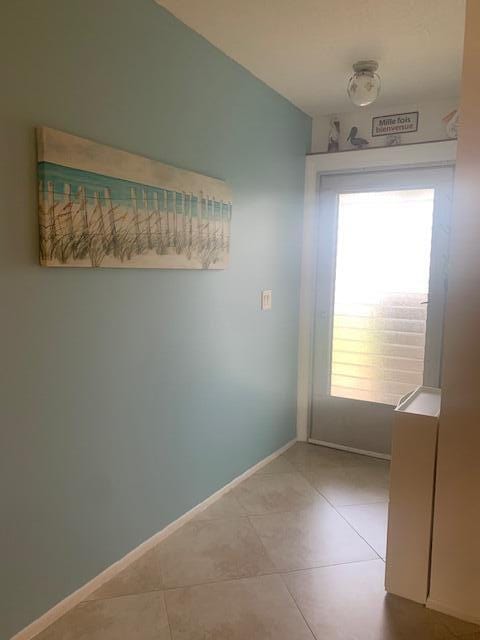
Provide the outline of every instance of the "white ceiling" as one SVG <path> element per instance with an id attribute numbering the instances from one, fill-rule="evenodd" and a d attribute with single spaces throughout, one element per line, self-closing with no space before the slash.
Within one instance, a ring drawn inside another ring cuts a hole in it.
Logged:
<path id="1" fill-rule="evenodd" d="M 378 104 L 391 105 L 458 96 L 463 45 L 465 0 L 156 0 L 165 8 L 263 81 L 312 116 L 352 110 L 344 90 L 353 64 L 358 59 L 372 58 L 379 61 L 383 88 Z"/>

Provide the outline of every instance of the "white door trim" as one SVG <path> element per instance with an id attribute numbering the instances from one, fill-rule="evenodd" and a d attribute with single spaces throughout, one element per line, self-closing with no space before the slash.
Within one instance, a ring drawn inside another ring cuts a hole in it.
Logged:
<path id="1" fill-rule="evenodd" d="M 394 147 L 370 149 L 365 151 L 351 151 L 307 156 L 306 163 L 301 276 L 298 357 L 297 410 L 297 440 L 307 442 L 309 435 L 311 386 L 312 382 L 312 346 L 314 316 L 316 248 L 315 244 L 317 217 L 318 187 L 319 178 L 323 175 L 339 173 L 348 173 L 428 167 L 451 166 L 455 164 L 457 143 L 455 140 Z"/>

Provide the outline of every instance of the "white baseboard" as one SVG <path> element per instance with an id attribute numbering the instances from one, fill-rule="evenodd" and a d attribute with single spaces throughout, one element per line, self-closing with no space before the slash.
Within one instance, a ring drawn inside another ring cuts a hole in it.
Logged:
<path id="1" fill-rule="evenodd" d="M 170 535 L 191 519 L 240 483 L 283 453 L 296 443 L 296 439 L 294 439 L 250 468 L 200 503 L 135 548 L 119 560 L 107 568 L 84 585 L 61 601 L 43 615 L 13 636 L 10 640 L 30 640 L 45 629 L 75 606 L 88 598 L 91 594 L 164 539 Z"/>
<path id="2" fill-rule="evenodd" d="M 383 453 L 354 448 L 334 443 L 309 438 L 308 441 L 309 443 L 323 446 L 331 448 L 349 452 L 367 456 L 387 460 L 391 460 L 391 455 Z"/>
<path id="3" fill-rule="evenodd" d="M 469 614 L 454 609 L 450 607 L 446 606 L 439 602 L 428 598 L 426 603 L 426 607 L 439 612 L 462 620 L 473 624 L 480 625 L 480 616 L 473 616 Z"/>

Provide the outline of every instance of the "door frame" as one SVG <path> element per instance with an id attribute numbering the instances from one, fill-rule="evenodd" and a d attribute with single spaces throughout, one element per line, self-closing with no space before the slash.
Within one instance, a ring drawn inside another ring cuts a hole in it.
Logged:
<path id="1" fill-rule="evenodd" d="M 298 356 L 297 411 L 297 440 L 308 441 L 311 418 L 311 400 L 313 372 L 313 352 L 317 265 L 318 255 L 316 240 L 318 232 L 319 194 L 319 185 L 322 176 L 345 173 L 350 174 L 367 172 L 392 171 L 404 169 L 447 167 L 455 167 L 457 143 L 454 139 L 440 142 L 421 143 L 391 147 L 381 147 L 360 151 L 356 150 L 343 152 L 310 154 L 306 159 L 301 276 Z"/>
<path id="2" fill-rule="evenodd" d="M 449 233 L 451 221 L 453 178 L 453 167 L 420 167 L 357 173 L 346 173 L 322 176 L 319 194 L 317 240 L 318 264 L 316 276 L 316 301 L 314 317 L 314 328 L 310 426 L 309 441 L 335 447 L 342 446 L 356 451 L 367 452 L 371 455 L 389 455 L 395 405 L 368 400 L 360 400 L 332 395 L 330 391 L 332 351 L 339 194 L 421 189 L 435 189 L 430 241 L 429 304 L 427 309 L 424 364 L 421 384 L 431 387 L 440 387 L 444 307 L 446 295 L 445 280 L 449 246 Z"/>

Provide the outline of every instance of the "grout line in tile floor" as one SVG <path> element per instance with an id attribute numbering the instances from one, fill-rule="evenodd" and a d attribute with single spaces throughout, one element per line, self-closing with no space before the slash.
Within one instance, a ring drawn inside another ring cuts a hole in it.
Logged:
<path id="1" fill-rule="evenodd" d="M 379 560 L 385 562 L 381 556 L 355 528 L 316 487 L 295 467 L 295 471 L 264 473 L 254 474 L 260 476 L 275 476 L 296 473 L 302 477 L 327 503 L 367 545 L 377 557 L 375 559 L 367 560 L 358 560 L 310 566 L 292 570 L 283 570 L 279 569 L 269 572 L 263 572 L 258 575 L 278 575 L 294 573 L 327 567 Z M 252 523 L 250 518 L 260 516 L 284 514 L 304 510 L 310 508 L 307 506 L 302 509 L 295 509 L 257 513 L 250 513 L 246 512 L 237 518 L 242 518 L 246 517 L 252 529 L 254 534 L 269 559 L 270 557 L 268 551 Z M 253 578 L 259 576 L 244 576 L 242 577 L 233 577 L 192 584 L 191 585 L 172 587 L 164 587 L 163 591 L 186 588 L 228 581 L 241 580 L 248 578 Z M 351 505 L 338 505 L 341 506 L 363 506 L 371 504 L 382 504 L 386 501 L 377 501 Z M 221 518 L 212 518 L 212 520 L 217 520 L 234 519 L 231 517 L 225 517 Z"/>
<path id="2" fill-rule="evenodd" d="M 367 506 L 377 504 L 384 504 L 389 502 L 386 500 L 380 500 L 376 501 L 372 501 L 359 503 L 349 503 L 336 505 L 339 507 L 352 507 Z M 321 496 L 325 497 L 322 493 Z M 335 507 L 331 502 L 330 504 L 331 504 Z M 317 491 L 319 491 L 318 488 Z"/>
<path id="3" fill-rule="evenodd" d="M 381 561 L 385 563 L 384 559 L 376 550 L 344 516 L 336 508 L 334 504 L 299 471 L 295 471 L 322 497 L 347 524 L 367 545 Z M 296 511 L 300 511 L 303 509 L 293 509 L 286 511 L 272 511 L 267 514 L 263 513 L 248 513 L 247 516 L 249 521 L 265 551 L 269 555 L 261 539 L 258 535 L 250 519 L 250 517 L 260 516 L 274 514 L 291 513 Z M 350 506 L 366 506 L 372 504 L 385 504 L 384 500 L 380 501 L 339 505 L 337 505 L 343 507 Z M 260 474 L 258 475 L 269 476 L 278 475 L 291 472 L 279 472 L 277 473 L 268 473 Z M 319 568 L 318 566 L 316 567 L 311 567 L 301 570 L 307 570 L 310 568 Z M 335 563 L 338 564 L 350 564 L 348 563 Z M 336 566 L 334 565 L 321 565 L 324 566 Z"/>
<path id="4" fill-rule="evenodd" d="M 102 596 L 97 598 L 92 599 L 82 600 L 79 604 L 116 599 L 120 598 L 153 593 L 163 593 L 183 589 L 187 589 L 202 586 L 259 578 L 265 576 L 285 575 L 294 574 L 307 571 L 351 564 L 357 564 L 371 562 L 377 562 L 379 558 L 373 558 L 369 559 L 365 559 L 317 565 L 295 569 L 285 570 L 279 568 L 274 571 L 268 571 L 253 575 L 228 577 L 209 580 L 182 585 L 137 591 L 115 595 Z"/>
<path id="5" fill-rule="evenodd" d="M 371 544 L 339 510 L 349 506 L 362 507 L 375 504 L 385 504 L 389 500 L 378 500 L 374 502 L 364 502 L 336 506 L 316 487 L 303 474 L 301 470 L 295 467 L 293 471 L 286 471 L 258 474 L 258 477 L 269 477 L 287 474 L 301 476 L 314 491 L 316 496 L 320 496 L 328 506 L 332 508 L 348 526 L 373 552 L 374 558 L 336 562 L 325 564 L 316 564 L 315 560 L 305 561 L 309 566 L 293 569 L 281 569 L 270 556 L 267 548 L 252 522 L 255 517 L 272 515 L 289 514 L 308 510 L 318 503 L 317 499 L 312 493 L 311 503 L 279 511 L 270 511 L 259 513 L 250 513 L 243 507 L 237 497 L 237 502 L 242 508 L 244 512 L 240 514 L 225 514 L 211 518 L 207 518 L 202 522 L 209 522 L 232 520 L 247 520 L 253 534 L 252 540 L 256 539 L 264 553 L 270 560 L 273 568 L 253 575 L 238 576 L 230 577 L 225 575 L 184 585 L 143 589 L 138 587 L 131 592 L 85 600 L 81 604 L 97 601 L 105 601 L 157 593 L 162 595 L 166 620 L 165 633 L 169 633 L 170 640 L 174 640 L 179 636 L 174 636 L 174 618 L 175 610 L 169 610 L 167 603 L 167 594 L 171 592 L 191 589 L 211 585 L 249 580 L 256 580 L 268 576 L 279 576 L 282 584 L 286 590 L 285 597 L 290 599 L 302 618 L 297 620 L 300 626 L 302 619 L 306 628 L 310 632 L 311 640 L 323 640 L 323 636 L 317 636 L 300 607 L 301 597 L 298 603 L 288 583 L 288 576 L 332 567 L 376 563 L 380 560 L 385 564 L 385 561 Z M 472 634 L 458 635 L 445 626 L 448 633 L 445 637 L 455 637 L 459 640 L 480 640 L 480 635 Z M 223 592 L 223 586 L 216 589 Z M 121 609 L 124 605 L 120 604 L 116 605 Z"/>
<path id="6" fill-rule="evenodd" d="M 167 622 L 169 630 L 170 640 L 174 640 L 174 637 L 170 620 L 170 617 L 168 609 L 167 600 L 166 600 L 164 592 L 162 592 L 162 596 L 164 604 L 164 608 L 166 613 Z"/>
<path id="7" fill-rule="evenodd" d="M 329 563 L 317 565 L 313 559 L 305 564 L 313 565 L 300 568 L 287 570 L 279 568 L 271 557 L 261 537 L 252 523 L 252 519 L 258 516 L 263 516 L 294 513 L 307 510 L 317 504 L 317 499 L 312 495 L 311 503 L 295 508 L 291 508 L 278 511 L 270 511 L 259 513 L 249 513 L 237 498 L 237 502 L 242 508 L 244 512 L 240 514 L 222 515 L 218 517 L 208 518 L 204 521 L 247 520 L 255 538 L 272 564 L 272 570 L 259 572 L 255 575 L 237 576 L 232 577 L 224 576 L 200 581 L 190 584 L 142 590 L 136 589 L 132 592 L 91 599 L 82 601 L 82 604 L 96 601 L 105 601 L 134 596 L 158 593 L 163 601 L 167 624 L 171 640 L 175 640 L 171 618 L 173 611 L 169 612 L 167 604 L 167 592 L 183 590 L 217 584 L 259 579 L 265 576 L 279 576 L 282 583 L 291 601 L 295 606 L 311 635 L 311 640 L 320 640 L 308 622 L 288 584 L 288 575 L 293 575 L 305 572 L 319 570 L 330 567 L 375 563 L 381 560 L 384 564 L 385 561 L 371 544 L 338 509 L 349 506 L 362 507 L 375 504 L 385 504 L 388 500 L 377 500 L 373 502 L 363 502 L 336 506 L 303 474 L 301 469 L 293 466 L 293 470 L 268 473 L 260 473 L 254 475 L 259 478 L 289 474 L 294 474 L 303 478 L 311 488 L 315 489 L 315 494 L 324 499 L 326 504 L 334 510 L 348 526 L 373 552 L 374 558 Z M 480 640 L 480 635 L 473 634 L 459 635 L 449 631 L 449 633 L 460 640 Z"/>
<path id="8" fill-rule="evenodd" d="M 334 504 L 311 483 L 306 477 L 305 479 L 326 501 L 335 511 L 348 525 L 368 546 L 376 555 L 377 557 L 385 563 L 385 560 L 380 555 L 373 547 L 360 533 L 336 508 Z M 379 502 L 368 503 L 364 503 L 348 505 L 337 505 L 342 507 L 349 506 L 366 506 L 370 504 L 384 504 L 386 501 L 377 501 Z M 350 564 L 348 563 L 341 563 L 344 564 Z"/>
<path id="9" fill-rule="evenodd" d="M 102 601 L 113 600 L 126 597 L 130 597 L 138 595 L 142 595 L 154 593 L 158 593 L 162 594 L 167 590 L 162 587 L 157 589 L 137 590 L 132 592 L 113 595 L 109 595 L 83 600 L 78 604 L 82 604 Z"/>
<path id="10" fill-rule="evenodd" d="M 295 605 L 311 634 L 314 640 L 319 640 L 308 622 L 297 601 L 288 587 L 288 585 L 282 574 L 279 575 L 290 597 Z"/>

